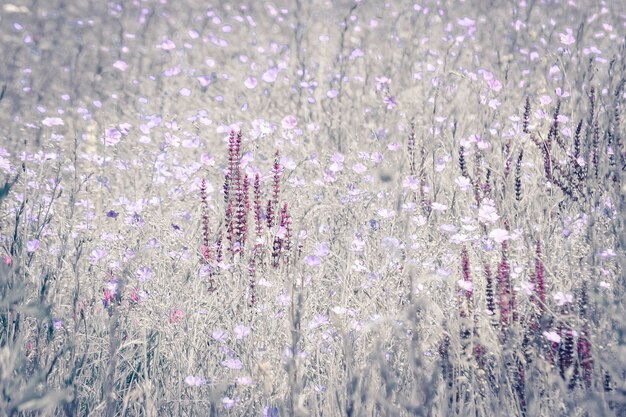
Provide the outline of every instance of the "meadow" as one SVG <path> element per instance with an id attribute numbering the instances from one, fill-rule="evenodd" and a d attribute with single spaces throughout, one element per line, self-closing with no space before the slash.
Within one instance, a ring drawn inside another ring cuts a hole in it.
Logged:
<path id="1" fill-rule="evenodd" d="M 284 0 L 249 2 L 175 0 L 5 0 L 0 9 L 0 416 L 164 416 L 355 417 L 456 416 L 577 417 L 626 416 L 626 163 L 624 107 L 626 100 L 626 6 L 611 0 L 416 0 Z"/>

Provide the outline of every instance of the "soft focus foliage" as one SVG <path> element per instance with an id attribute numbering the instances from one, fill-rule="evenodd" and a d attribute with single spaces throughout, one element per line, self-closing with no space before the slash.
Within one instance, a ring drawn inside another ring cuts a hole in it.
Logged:
<path id="1" fill-rule="evenodd" d="M 625 144 L 626 14 L 618 1 L 563 0 L 267 1 L 242 3 L 183 0 L 8 0 L 0 4 L 0 350 L 0 416 L 60 416 L 626 416 L 625 225 Z"/>

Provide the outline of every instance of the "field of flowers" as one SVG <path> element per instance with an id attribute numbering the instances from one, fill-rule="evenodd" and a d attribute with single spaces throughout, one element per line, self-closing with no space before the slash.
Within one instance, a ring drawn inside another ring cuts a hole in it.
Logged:
<path id="1" fill-rule="evenodd" d="M 247 2 L 179 0 L 4 0 L 0 8 L 0 416 L 232 416 L 295 417 L 480 416 L 626 416 L 626 145 L 626 6 L 614 0 L 280 0 Z"/>

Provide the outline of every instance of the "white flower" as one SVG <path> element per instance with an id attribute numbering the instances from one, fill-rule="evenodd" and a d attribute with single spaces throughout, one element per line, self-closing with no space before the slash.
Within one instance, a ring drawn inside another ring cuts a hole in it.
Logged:
<path id="1" fill-rule="evenodd" d="M 568 33 L 563 34 L 562 32 L 560 35 L 560 39 L 561 43 L 567 46 L 574 44 L 576 41 L 576 40 L 572 34 L 570 29 L 569 31 L 568 29 Z"/>
<path id="2" fill-rule="evenodd" d="M 466 292 L 472 292 L 473 290 L 473 283 L 469 281 L 466 281 L 462 279 L 456 281 L 460 288 Z"/>
<path id="3" fill-rule="evenodd" d="M 560 335 L 553 331 L 547 332 L 549 331 L 544 331 L 543 333 L 544 337 L 550 341 L 556 343 L 560 343 L 561 339 Z"/>
<path id="4" fill-rule="evenodd" d="M 522 282 L 520 285 L 522 291 L 523 291 L 528 295 L 532 295 L 534 288 L 534 284 L 532 283 L 526 282 Z"/>
<path id="5" fill-rule="evenodd" d="M 420 181 L 419 180 L 419 179 L 413 176 L 407 176 L 404 180 L 402 186 L 405 188 L 409 188 L 412 190 L 418 190 Z"/>
<path id="6" fill-rule="evenodd" d="M 489 237 L 498 243 L 501 243 L 511 238 L 508 231 L 504 229 L 502 229 L 496 228 L 498 229 L 494 229 L 489 233 Z"/>
<path id="7" fill-rule="evenodd" d="M 56 117 L 47 117 L 42 120 L 42 124 L 48 127 L 56 126 L 60 126 L 64 125 L 64 121 L 60 118 Z"/>
<path id="8" fill-rule="evenodd" d="M 471 182 L 468 178 L 463 176 L 460 176 L 455 179 L 455 182 L 463 192 L 467 191 L 471 186 Z"/>
<path id="9" fill-rule="evenodd" d="M 554 300 L 556 301 L 559 306 L 562 306 L 569 303 L 573 303 L 573 295 L 570 293 L 557 292 L 557 293 L 553 295 Z"/>
<path id="10" fill-rule="evenodd" d="M 386 208 L 380 208 L 377 212 L 378 215 L 383 218 L 388 219 L 394 217 L 396 213 L 394 210 L 390 210 Z"/>
<path id="11" fill-rule="evenodd" d="M 478 217 L 481 222 L 486 223 L 493 223 L 498 220 L 500 216 L 498 215 L 495 207 L 491 205 L 487 204 L 483 204 L 480 208 Z"/>

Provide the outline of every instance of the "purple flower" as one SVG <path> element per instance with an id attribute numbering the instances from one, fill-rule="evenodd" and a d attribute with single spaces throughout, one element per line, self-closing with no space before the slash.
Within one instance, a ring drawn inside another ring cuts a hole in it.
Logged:
<path id="1" fill-rule="evenodd" d="M 40 244 L 39 240 L 35 239 L 34 240 L 28 241 L 26 245 L 27 252 L 34 252 L 39 249 L 40 245 Z"/>
<path id="2" fill-rule="evenodd" d="M 386 96 L 383 100 L 383 101 L 386 105 L 388 110 L 390 110 L 396 107 L 397 106 L 397 102 L 394 96 Z"/>
<path id="3" fill-rule="evenodd" d="M 197 376 L 190 375 L 185 378 L 185 384 L 186 382 L 189 386 L 196 387 L 201 386 L 206 384 L 206 382 L 204 379 Z"/>
<path id="4" fill-rule="evenodd" d="M 236 405 L 240 400 L 240 398 L 238 397 L 234 397 L 236 398 L 232 399 L 228 397 L 224 397 L 222 400 L 222 402 L 224 406 L 225 409 L 230 409 Z"/>
<path id="5" fill-rule="evenodd" d="M 328 244 L 325 242 L 321 242 L 316 245 L 315 252 L 315 256 L 320 257 L 324 257 L 328 256 L 330 252 Z"/>
<path id="6" fill-rule="evenodd" d="M 218 330 L 213 331 L 212 336 L 213 339 L 219 342 L 225 342 L 228 338 L 228 334 L 225 330 L 221 329 L 216 329 Z"/>
<path id="7" fill-rule="evenodd" d="M 107 256 L 107 251 L 104 249 L 96 249 L 92 251 L 89 259 L 92 264 L 96 264 L 97 263 L 103 258 Z"/>
<path id="8" fill-rule="evenodd" d="M 304 263 L 310 267 L 319 267 L 321 264 L 321 260 L 317 256 L 311 255 L 309 255 L 304 258 Z"/>
<path id="9" fill-rule="evenodd" d="M 230 369 L 238 370 L 243 368 L 243 366 L 242 362 L 238 359 L 231 358 L 221 362 L 222 365 Z"/>
<path id="10" fill-rule="evenodd" d="M 324 325 L 329 324 L 329 319 L 327 316 L 323 315 L 317 315 L 316 314 L 309 324 L 309 329 L 314 329 L 320 327 Z"/>
<path id="11" fill-rule="evenodd" d="M 140 268 L 136 271 L 137 279 L 139 282 L 143 282 L 150 279 L 152 277 L 152 273 L 151 268 L 147 267 L 149 266 L 145 266 L 141 268 Z"/>
<path id="12" fill-rule="evenodd" d="M 236 325 L 234 329 L 235 338 L 239 340 L 241 340 L 251 334 L 251 330 L 249 327 L 242 325 Z"/>
<path id="13" fill-rule="evenodd" d="M 121 132 L 118 129 L 114 128 L 110 128 L 106 129 L 103 142 L 104 142 L 105 146 L 113 146 L 117 145 L 120 141 L 122 136 Z"/>
<path id="14" fill-rule="evenodd" d="M 263 417 L 279 417 L 279 412 L 278 407 L 273 406 L 271 407 L 265 407 L 263 411 Z"/>
<path id="15" fill-rule="evenodd" d="M 560 39 L 561 43 L 567 46 L 574 44 L 576 41 L 575 37 L 572 34 L 572 33 L 571 29 L 567 29 L 567 33 L 561 33 L 560 35 Z"/>

